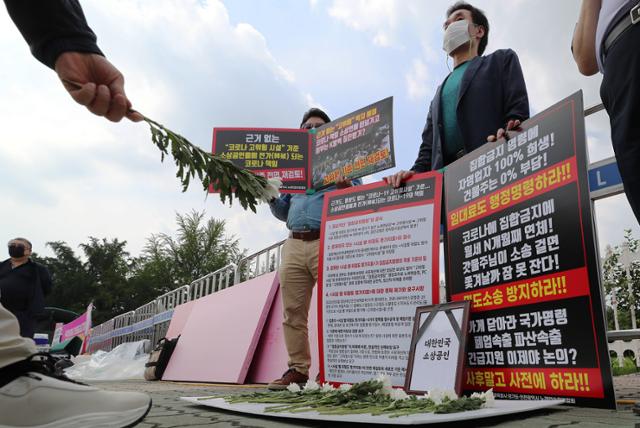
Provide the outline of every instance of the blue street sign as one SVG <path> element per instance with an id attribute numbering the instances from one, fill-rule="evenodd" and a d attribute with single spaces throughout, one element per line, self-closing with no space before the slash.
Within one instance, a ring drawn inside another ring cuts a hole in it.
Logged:
<path id="1" fill-rule="evenodd" d="M 591 199 L 594 200 L 618 194 L 623 192 L 622 182 L 615 157 L 611 157 L 594 163 L 590 165 L 588 173 L 590 193 Z"/>

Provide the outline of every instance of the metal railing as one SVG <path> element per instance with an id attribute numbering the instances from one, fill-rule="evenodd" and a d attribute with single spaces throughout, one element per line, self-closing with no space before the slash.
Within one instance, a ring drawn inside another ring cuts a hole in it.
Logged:
<path id="1" fill-rule="evenodd" d="M 237 270 L 237 266 L 235 263 L 231 263 L 192 282 L 190 286 L 190 300 L 194 300 L 227 288 L 231 285 L 234 285 L 234 279 L 236 276 Z"/>
<path id="2" fill-rule="evenodd" d="M 279 267 L 281 260 L 282 247 L 287 240 L 282 240 L 264 249 L 242 259 L 238 264 L 236 279 L 236 283 L 238 283 L 261 275 L 275 270 Z"/>
<path id="3" fill-rule="evenodd" d="M 109 351 L 122 343 L 147 339 L 154 343 L 166 336 L 174 309 L 180 305 L 225 289 L 241 282 L 276 270 L 280 265 L 283 240 L 240 260 L 237 264 L 231 263 L 216 271 L 197 279 L 190 284 L 181 286 L 162 295 L 132 311 L 117 316 L 93 328 L 89 339 L 88 352 L 94 352 L 98 350 Z"/>

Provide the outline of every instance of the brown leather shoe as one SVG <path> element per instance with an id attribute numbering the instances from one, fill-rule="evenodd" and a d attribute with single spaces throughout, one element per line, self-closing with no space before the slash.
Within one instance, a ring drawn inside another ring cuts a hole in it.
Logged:
<path id="1" fill-rule="evenodd" d="M 280 379 L 275 380 L 268 384 L 267 387 L 270 390 L 283 390 L 287 388 L 291 383 L 295 383 L 302 387 L 304 386 L 308 379 L 308 376 L 303 374 L 299 372 L 294 369 L 288 369 L 283 375 Z"/>

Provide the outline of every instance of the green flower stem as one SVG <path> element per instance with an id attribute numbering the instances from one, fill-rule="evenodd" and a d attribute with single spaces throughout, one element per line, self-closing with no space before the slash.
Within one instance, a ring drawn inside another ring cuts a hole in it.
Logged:
<path id="1" fill-rule="evenodd" d="M 150 127 L 153 143 L 161 150 L 161 161 L 170 152 L 178 169 L 176 175 L 180 179 L 184 192 L 188 187 L 192 178 L 198 177 L 205 191 L 209 191 L 211 185 L 220 193 L 220 198 L 224 204 L 228 197 L 230 205 L 235 195 L 244 209 L 249 208 L 255 212 L 255 208 L 267 185 L 267 181 L 264 177 L 258 176 L 247 170 L 239 167 L 228 160 L 207 152 L 196 146 L 185 138 L 144 115 L 144 120 Z"/>

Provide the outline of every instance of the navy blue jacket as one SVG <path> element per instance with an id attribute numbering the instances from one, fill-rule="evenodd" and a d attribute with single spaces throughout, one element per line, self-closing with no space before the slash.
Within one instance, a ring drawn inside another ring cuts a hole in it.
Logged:
<path id="1" fill-rule="evenodd" d="M 0 264 L 0 304 L 15 315 L 19 323 L 21 336 L 33 338 L 36 322 L 36 316 L 42 312 L 45 306 L 45 297 L 52 291 L 52 282 L 48 269 L 44 266 L 29 259 L 28 262 L 12 269 L 9 258 Z"/>
<path id="2" fill-rule="evenodd" d="M 517 55 L 512 49 L 496 50 L 491 55 L 475 57 L 471 60 L 461 80 L 457 106 L 457 117 L 466 152 L 470 152 L 484 144 L 488 136 L 495 134 L 499 128 L 504 128 L 507 122 L 512 119 L 525 120 L 529 118 L 529 108 L 528 97 L 523 75 Z M 425 127 L 422 134 L 422 141 L 417 159 L 411 170 L 417 172 L 423 172 L 440 169 L 445 165 L 442 144 L 443 126 L 440 107 L 442 83 L 438 88 L 430 106 Z"/>
<path id="3" fill-rule="evenodd" d="M 87 24 L 82 8 L 77 0 L 5 0 L 5 4 L 10 15 L 16 25 L 29 45 L 32 53 L 37 59 L 52 69 L 59 55 L 68 51 L 102 54 L 96 43 L 96 36 Z"/>

